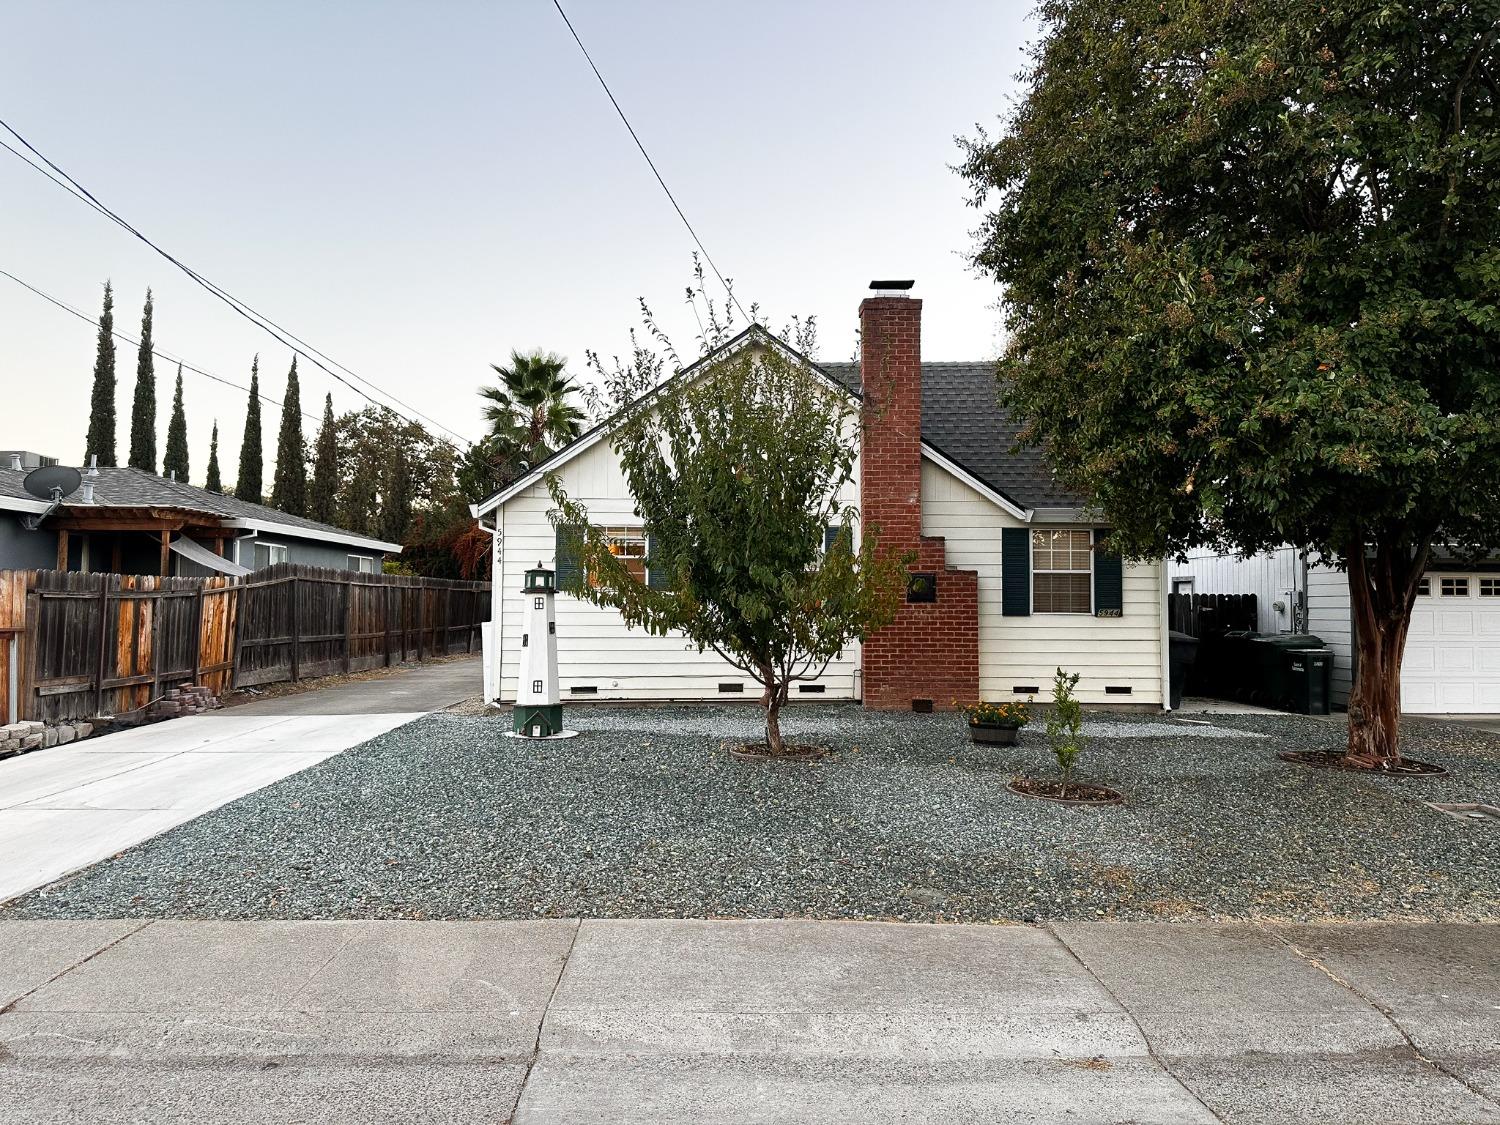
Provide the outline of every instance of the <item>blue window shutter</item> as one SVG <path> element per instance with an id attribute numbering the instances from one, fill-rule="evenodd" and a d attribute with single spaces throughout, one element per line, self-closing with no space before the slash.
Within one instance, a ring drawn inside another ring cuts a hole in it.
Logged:
<path id="1" fill-rule="evenodd" d="M 1105 552 L 1097 546 L 1109 533 L 1108 529 L 1097 529 L 1094 534 L 1095 549 L 1094 566 L 1094 604 L 1096 616 L 1120 616 L 1123 611 L 1123 569 L 1121 556 Z"/>
<path id="2" fill-rule="evenodd" d="M 823 546 L 823 551 L 825 555 L 831 551 L 836 540 L 840 529 L 837 525 L 834 525 L 825 527 Z"/>
<path id="3" fill-rule="evenodd" d="M 1031 534 L 1028 528 L 1002 528 L 1002 612 L 1003 616 L 1029 616 L 1031 611 Z"/>
<path id="4" fill-rule="evenodd" d="M 670 589 L 671 584 L 665 567 L 659 564 L 655 549 L 654 538 L 648 535 L 646 542 L 646 555 L 647 585 L 654 589 Z"/>
<path id="5" fill-rule="evenodd" d="M 581 586 L 583 578 L 581 560 L 582 532 L 580 528 L 571 526 L 557 527 L 555 533 L 555 555 L 556 587 L 560 590 L 576 590 Z"/>

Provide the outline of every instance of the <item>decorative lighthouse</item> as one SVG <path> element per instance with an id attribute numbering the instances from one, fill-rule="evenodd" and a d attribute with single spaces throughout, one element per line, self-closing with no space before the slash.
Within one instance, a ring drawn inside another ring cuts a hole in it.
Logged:
<path id="1" fill-rule="evenodd" d="M 516 702 L 513 711 L 513 731 L 518 737 L 543 738 L 559 736 L 562 731 L 555 624 L 555 573 L 539 562 L 536 568 L 527 571 L 522 592 L 526 599 L 525 628 L 522 637 Z"/>

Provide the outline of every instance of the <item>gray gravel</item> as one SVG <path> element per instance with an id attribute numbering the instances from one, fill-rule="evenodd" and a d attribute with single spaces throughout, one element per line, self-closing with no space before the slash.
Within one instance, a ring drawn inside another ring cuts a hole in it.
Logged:
<path id="1" fill-rule="evenodd" d="M 1500 824 L 1464 822 L 1428 809 L 1423 802 L 1500 799 L 1500 736 L 1433 721 L 1411 720 L 1404 729 L 1408 754 L 1449 766 L 1452 777 L 1395 780 L 1310 769 L 1276 761 L 1279 749 L 1336 749 L 1344 736 L 1340 724 L 1292 716 L 1212 716 L 1212 728 L 1154 716 L 1097 716 L 1079 777 L 1123 790 L 1123 808 L 1071 808 L 1013 795 L 1005 787 L 1012 775 L 1049 776 L 1054 768 L 1039 721 L 1012 747 L 973 747 L 956 716 L 869 713 L 852 706 L 802 705 L 784 719 L 787 736 L 832 746 L 833 757 L 814 763 L 755 763 L 729 759 L 721 743 L 757 733 L 759 712 L 749 707 L 570 707 L 567 719 L 583 736 L 539 745 L 500 738 L 509 716 L 433 715 L 345 752 L 0 910 L 0 917 L 381 918 L 503 918 L 557 916 L 885 918 L 968 922 L 1100 918 L 1408 918 L 1470 920 L 1500 918 Z"/>

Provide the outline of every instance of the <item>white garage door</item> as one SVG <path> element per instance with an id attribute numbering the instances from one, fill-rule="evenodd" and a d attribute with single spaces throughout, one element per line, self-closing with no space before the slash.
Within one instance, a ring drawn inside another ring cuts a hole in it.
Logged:
<path id="1" fill-rule="evenodd" d="M 1434 572 L 1428 575 L 1416 602 L 1403 661 L 1402 682 L 1403 710 L 1415 713 L 1500 713 L 1500 574 L 1463 574 Z"/>

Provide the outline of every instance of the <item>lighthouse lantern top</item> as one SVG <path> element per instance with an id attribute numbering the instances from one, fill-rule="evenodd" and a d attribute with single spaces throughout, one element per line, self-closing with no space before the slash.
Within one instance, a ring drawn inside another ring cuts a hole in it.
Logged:
<path id="1" fill-rule="evenodd" d="M 525 584 L 522 589 L 521 593 L 550 593 L 555 592 L 555 572 L 545 567 L 540 561 L 535 568 L 525 571 Z"/>

